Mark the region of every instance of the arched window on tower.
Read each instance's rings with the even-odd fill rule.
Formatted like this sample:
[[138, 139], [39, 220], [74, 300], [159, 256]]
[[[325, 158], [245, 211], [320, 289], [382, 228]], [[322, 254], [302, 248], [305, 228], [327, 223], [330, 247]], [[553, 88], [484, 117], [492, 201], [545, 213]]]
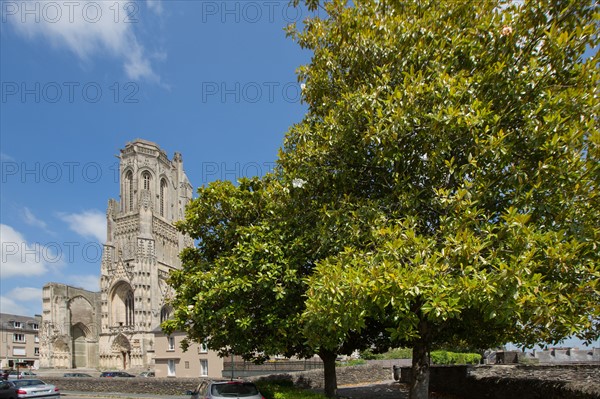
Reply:
[[131, 326], [134, 325], [134, 296], [132, 291], [129, 291], [125, 300], [125, 325]]
[[126, 194], [126, 203], [128, 208], [127, 209], [128, 211], [132, 211], [134, 207], [134, 200], [133, 202], [134, 196], [133, 175], [132, 171], [128, 171], [125, 178], [126, 182], [126, 188], [125, 186]]
[[111, 290], [110, 299], [110, 321], [113, 326], [134, 326], [134, 291], [129, 283], [121, 281]]
[[167, 184], [165, 179], [161, 179], [160, 190], [160, 215], [164, 217], [165, 215], [165, 197]]
[[143, 189], [146, 190], [150, 190], [150, 179], [151, 177], [149, 172], [143, 172], [142, 175], [143, 185]]
[[171, 306], [167, 305], [165, 305], [161, 310], [160, 318], [160, 322], [162, 323], [170, 318], [172, 314], [173, 310]]

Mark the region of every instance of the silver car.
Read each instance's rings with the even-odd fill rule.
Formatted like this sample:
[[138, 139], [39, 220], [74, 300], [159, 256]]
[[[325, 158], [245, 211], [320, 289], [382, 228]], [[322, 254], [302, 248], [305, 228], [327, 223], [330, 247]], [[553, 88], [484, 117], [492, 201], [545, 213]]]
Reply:
[[223, 399], [228, 398], [261, 399], [265, 399], [260, 393], [254, 383], [241, 381], [223, 381], [219, 382], [213, 381], [209, 382], [205, 381], [200, 384], [196, 390], [192, 392], [191, 399]]
[[19, 372], [15, 370], [12, 370], [8, 372], [8, 379], [12, 379], [35, 378], [36, 374], [30, 371], [21, 371]]
[[11, 380], [7, 382], [13, 385], [16, 390], [17, 398], [27, 398], [60, 399], [60, 393], [58, 388], [51, 384], [47, 384], [41, 380], [37, 379], [21, 379], [19, 380]]

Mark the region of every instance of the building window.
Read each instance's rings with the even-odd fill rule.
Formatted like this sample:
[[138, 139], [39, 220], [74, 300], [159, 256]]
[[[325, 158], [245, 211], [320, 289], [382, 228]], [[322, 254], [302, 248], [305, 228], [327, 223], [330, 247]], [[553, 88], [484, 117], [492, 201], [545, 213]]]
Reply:
[[23, 357], [27, 356], [26, 349], [27, 348], [21, 347], [13, 347], [12, 350], [13, 356], [19, 356], [19, 357], [23, 356]]
[[142, 175], [143, 185], [143, 189], [146, 190], [150, 190], [150, 173], [148, 172], [143, 172]]
[[160, 190], [160, 214], [161, 216], [165, 216], [165, 195], [167, 184], [165, 179], [161, 179]]
[[36, 334], [34, 337], [34, 341], [35, 343], [39, 343], [39, 336]]
[[18, 333], [14, 333], [13, 336], [13, 342], [26, 342], [25, 339], [25, 334]]
[[39, 356], [39, 349], [40, 348], [36, 347], [34, 349], [34, 356]]
[[125, 324], [128, 326], [133, 326], [134, 324], [134, 295], [132, 291], [129, 291], [125, 299]]
[[175, 338], [173, 337], [168, 337], [168, 350], [170, 351], [174, 351], [175, 349]]
[[168, 365], [167, 375], [170, 376], [175, 376], [176, 374], [175, 360], [171, 359], [169, 359], [168, 362], [167, 367]]
[[208, 376], [208, 360], [204, 359], [201, 359], [200, 362], [200, 375], [201, 377], [205, 377]]
[[189, 369], [189, 361], [185, 361], [185, 369]]
[[125, 178], [126, 180], [126, 184], [128, 208], [129, 211], [133, 211], [134, 207], [134, 202], [133, 200], [134, 196], [133, 173], [130, 171], [128, 171]]
[[23, 323], [19, 321], [14, 321], [13, 323], [13, 327], [16, 329], [22, 329], [23, 327]]
[[113, 289], [111, 295], [111, 301], [110, 306], [111, 310], [110, 318], [111, 316], [110, 323], [114, 326], [134, 326], [135, 302], [134, 292], [129, 284], [121, 281]]
[[39, 330], [39, 325], [36, 323], [32, 323], [32, 329], [35, 330]]
[[161, 309], [160, 320], [161, 324], [162, 323], [170, 318], [172, 313], [172, 309], [170, 306], [166, 305]]
[[207, 353], [208, 351], [207, 344], [204, 342], [203, 341], [200, 345], [199, 349], [199, 353]]

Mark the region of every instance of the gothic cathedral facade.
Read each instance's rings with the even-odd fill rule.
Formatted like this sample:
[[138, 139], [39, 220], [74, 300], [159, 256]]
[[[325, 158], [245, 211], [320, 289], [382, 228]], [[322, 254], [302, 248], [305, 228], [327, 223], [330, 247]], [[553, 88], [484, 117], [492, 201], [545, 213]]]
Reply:
[[192, 187], [184, 171], [182, 157], [177, 152], [171, 161], [155, 143], [138, 139], [129, 143], [120, 152], [120, 201], [109, 199], [107, 213], [107, 240], [103, 247], [100, 275], [100, 292], [93, 292], [59, 283], [49, 283], [43, 287], [43, 309], [40, 342], [40, 367], [56, 368], [146, 369], [154, 367], [154, 333], [171, 312], [168, 302], [171, 293], [166, 281], [170, 270], [180, 268], [179, 252], [185, 247], [193, 245], [193, 241], [176, 230], [172, 223], [184, 218], [185, 207], [192, 197]]

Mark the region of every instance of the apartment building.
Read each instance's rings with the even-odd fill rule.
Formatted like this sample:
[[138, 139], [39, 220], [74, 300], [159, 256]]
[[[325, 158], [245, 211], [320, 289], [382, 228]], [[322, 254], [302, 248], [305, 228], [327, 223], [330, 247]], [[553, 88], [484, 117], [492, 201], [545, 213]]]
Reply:
[[39, 356], [40, 340], [39, 335], [41, 323], [41, 315], [36, 315], [33, 317], [0, 313], [0, 368], [4, 369], [9, 368], [32, 368], [37, 369], [39, 366]]
[[182, 332], [176, 332], [170, 335], [165, 335], [160, 328], [154, 329], [155, 340], [154, 344], [155, 350], [155, 369], [156, 377], [175, 377], [196, 378], [201, 377], [213, 379], [222, 379], [223, 359], [218, 356], [216, 351], [209, 351], [205, 345], [201, 345], [194, 343], [190, 345], [186, 352], [183, 352], [181, 348], [181, 342], [187, 335]]

